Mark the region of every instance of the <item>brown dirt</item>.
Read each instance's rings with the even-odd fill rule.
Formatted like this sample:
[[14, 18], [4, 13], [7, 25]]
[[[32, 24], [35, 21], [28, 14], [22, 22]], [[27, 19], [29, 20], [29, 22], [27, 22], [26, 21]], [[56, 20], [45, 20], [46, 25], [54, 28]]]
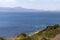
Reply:
[[57, 36], [52, 39], [53, 40], [60, 40], [60, 34], [57, 34], [59, 35], [55, 35]]

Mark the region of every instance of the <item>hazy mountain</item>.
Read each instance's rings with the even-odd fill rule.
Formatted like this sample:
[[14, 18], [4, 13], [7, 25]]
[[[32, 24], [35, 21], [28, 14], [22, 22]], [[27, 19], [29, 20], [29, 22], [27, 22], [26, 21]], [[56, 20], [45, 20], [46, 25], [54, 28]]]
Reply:
[[38, 12], [38, 10], [32, 9], [27, 9], [19, 7], [12, 8], [6, 7], [0, 7], [0, 12]]

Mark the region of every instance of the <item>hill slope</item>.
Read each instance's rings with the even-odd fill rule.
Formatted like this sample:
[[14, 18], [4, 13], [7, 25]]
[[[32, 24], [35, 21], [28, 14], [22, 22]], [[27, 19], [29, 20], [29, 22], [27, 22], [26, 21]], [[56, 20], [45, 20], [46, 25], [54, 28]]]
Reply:
[[0, 7], [0, 12], [39, 12], [39, 10], [32, 9], [28, 9], [20, 7], [11, 8], [7, 7]]
[[[60, 34], [60, 26], [58, 24], [51, 26], [47, 26], [44, 30], [37, 32], [36, 31], [34, 35], [27, 35], [23, 33], [14, 37], [13, 36], [13, 40], [55, 40], [56, 35]], [[58, 39], [57, 38], [57, 40], [58, 40]]]

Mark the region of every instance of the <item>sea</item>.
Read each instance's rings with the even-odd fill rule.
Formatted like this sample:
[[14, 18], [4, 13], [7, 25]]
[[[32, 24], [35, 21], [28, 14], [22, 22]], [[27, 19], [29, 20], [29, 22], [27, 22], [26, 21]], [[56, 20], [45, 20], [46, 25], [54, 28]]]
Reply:
[[60, 26], [60, 12], [0, 12], [0, 37], [6, 38], [13, 37], [18, 34], [24, 33], [28, 34], [39, 30], [42, 29], [43, 29], [49, 25], [59, 24]]

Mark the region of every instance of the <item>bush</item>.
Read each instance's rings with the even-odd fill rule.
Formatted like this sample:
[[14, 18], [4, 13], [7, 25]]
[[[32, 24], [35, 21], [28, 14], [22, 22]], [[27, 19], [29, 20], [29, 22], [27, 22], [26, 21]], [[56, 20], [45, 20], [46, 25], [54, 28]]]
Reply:
[[0, 38], [0, 40], [4, 40], [4, 38]]
[[47, 40], [47, 39], [43, 37], [41, 40]]
[[20, 34], [25, 37], [27, 36], [27, 34], [23, 33]]

